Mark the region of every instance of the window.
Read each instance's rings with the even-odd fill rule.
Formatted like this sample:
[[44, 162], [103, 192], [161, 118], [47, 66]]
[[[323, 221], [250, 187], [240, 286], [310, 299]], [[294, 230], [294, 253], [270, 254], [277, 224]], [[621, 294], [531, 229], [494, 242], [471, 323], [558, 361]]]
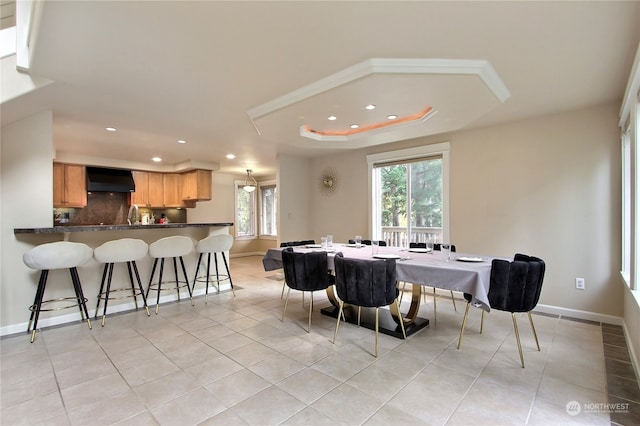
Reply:
[[260, 236], [277, 237], [277, 188], [274, 182], [266, 182], [260, 184], [260, 192], [261, 196], [260, 201], [260, 210], [261, 214], [260, 229]]
[[256, 191], [248, 192], [243, 189], [244, 181], [237, 181], [235, 187], [235, 210], [236, 222], [235, 226], [236, 232], [236, 237], [241, 238], [256, 238]]
[[448, 241], [448, 161], [449, 145], [445, 143], [368, 156], [370, 170], [372, 198], [371, 215], [371, 238], [385, 240], [388, 244], [398, 246], [407, 246], [409, 242]]

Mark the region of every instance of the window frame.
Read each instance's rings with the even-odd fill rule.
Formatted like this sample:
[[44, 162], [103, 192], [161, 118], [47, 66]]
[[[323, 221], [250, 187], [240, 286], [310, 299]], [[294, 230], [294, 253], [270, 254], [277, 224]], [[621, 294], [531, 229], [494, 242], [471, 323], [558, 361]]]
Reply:
[[449, 141], [417, 147], [367, 155], [368, 171], [368, 188], [370, 196], [368, 198], [368, 208], [369, 232], [372, 239], [380, 239], [376, 223], [376, 211], [380, 210], [376, 204], [379, 199], [374, 182], [374, 168], [377, 164], [389, 162], [407, 162], [422, 158], [438, 156], [441, 156], [442, 166], [442, 233], [444, 242], [450, 240], [449, 197], [450, 146]]
[[[259, 211], [259, 223], [258, 238], [263, 239], [273, 240], [277, 240], [278, 236], [277, 219], [277, 209], [278, 203], [277, 201], [278, 197], [277, 184], [275, 180], [270, 180], [268, 181], [260, 182], [258, 186], [258, 190], [260, 191], [260, 197], [258, 197]], [[271, 188], [275, 189], [274, 205], [274, 209], [272, 217], [273, 224], [275, 228], [275, 234], [266, 234], [264, 231], [264, 218], [266, 209], [264, 205], [264, 198], [263, 191], [266, 189], [271, 189]]]
[[242, 180], [234, 180], [234, 185], [235, 189], [234, 194], [234, 216], [236, 220], [235, 232], [235, 238], [238, 240], [249, 240], [258, 238], [256, 206], [257, 208], [256, 198], [257, 190], [249, 193], [250, 197], [250, 204], [249, 208], [250, 214], [250, 220], [252, 231], [252, 233], [248, 235], [239, 235], [240, 229], [238, 225], [240, 222], [238, 218], [239, 211], [238, 206], [238, 195], [239, 191], [243, 191], [244, 181]]

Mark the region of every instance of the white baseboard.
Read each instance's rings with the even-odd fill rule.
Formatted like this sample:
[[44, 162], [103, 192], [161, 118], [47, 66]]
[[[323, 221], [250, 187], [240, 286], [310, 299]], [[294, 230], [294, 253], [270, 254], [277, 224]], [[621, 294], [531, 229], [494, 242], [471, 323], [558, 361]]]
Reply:
[[[49, 318], [40, 318], [38, 322], [38, 327], [43, 328], [61, 325], [80, 321], [81, 317], [79, 311], [69, 314], [56, 316]], [[0, 336], [6, 336], [19, 333], [26, 333], [28, 321], [23, 322], [0, 327]], [[131, 302], [123, 303], [115, 305], [109, 305], [107, 314], [111, 314], [135, 310], [135, 304], [132, 300]], [[174, 293], [160, 297], [160, 305], [177, 301], [177, 295]], [[193, 297], [201, 296], [205, 294], [205, 288], [199, 286], [193, 293]], [[151, 295], [147, 299], [149, 308], [156, 305], [156, 298]], [[230, 284], [220, 284], [220, 292], [231, 289]], [[93, 319], [95, 315], [95, 308], [90, 310], [88, 305], [90, 319]], [[209, 294], [216, 294], [217, 291], [215, 287], [210, 286]], [[181, 289], [181, 300], [184, 301], [185, 292]], [[138, 304], [140, 310], [142, 307], [142, 301], [140, 298]], [[102, 316], [100, 312], [98, 319]], [[27, 319], [30, 314], [26, 314]]]
[[538, 304], [534, 310], [534, 312], [538, 312], [557, 315], [563, 317], [568, 317], [616, 325], [623, 325], [624, 321], [622, 317], [615, 316], [574, 309], [560, 307], [549, 305]]

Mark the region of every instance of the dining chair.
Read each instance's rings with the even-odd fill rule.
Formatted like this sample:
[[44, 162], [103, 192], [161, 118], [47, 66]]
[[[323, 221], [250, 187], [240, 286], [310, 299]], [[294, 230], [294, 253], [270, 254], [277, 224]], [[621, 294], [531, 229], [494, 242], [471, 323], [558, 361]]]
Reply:
[[[315, 244], [315, 240], [299, 240], [295, 241], [281, 242], [280, 245], [281, 248], [288, 247], [303, 246], [309, 244]], [[284, 296], [284, 291], [286, 287], [286, 283], [284, 281], [283, 284], [281, 292], [281, 300]]]
[[[374, 240], [363, 240], [362, 239], [361, 244], [366, 245], [372, 245], [372, 241]], [[382, 240], [378, 240], [378, 246], [387, 246], [387, 245], [386, 241]], [[348, 242], [348, 244], [355, 244], [355, 240], [353, 239], [349, 239]]]
[[282, 256], [285, 278], [285, 284], [290, 288], [288, 288], [281, 320], [283, 322], [291, 289], [297, 290], [303, 292], [307, 291], [311, 293], [309, 309], [308, 326], [307, 332], [310, 332], [313, 306], [313, 292], [320, 290], [326, 290], [329, 286], [334, 284], [334, 276], [328, 272], [328, 261], [327, 252], [310, 252], [306, 253], [294, 252], [292, 247], [283, 249]]
[[[361, 311], [362, 307], [376, 308], [375, 321], [375, 358], [378, 354], [379, 307], [395, 305], [396, 312], [400, 312], [397, 298], [399, 291], [397, 287], [396, 259], [384, 259], [376, 260], [345, 258], [340, 251], [334, 256], [335, 283], [339, 304], [339, 309], [333, 342], [335, 344], [336, 339], [345, 304], [357, 306], [358, 310], [357, 322], [360, 326]], [[403, 336], [406, 340], [406, 334], [403, 321], [401, 318], [399, 322]]]
[[[492, 261], [488, 299], [490, 305], [492, 309], [511, 312], [522, 368], [525, 366], [515, 312], [527, 312], [538, 351], [541, 351], [531, 314], [538, 302], [541, 291], [545, 270], [545, 262], [539, 258], [522, 254], [516, 254], [513, 261], [496, 259]], [[464, 294], [467, 302], [459, 338], [458, 349], [460, 348], [472, 298], [470, 294]], [[484, 314], [481, 319], [481, 332], [483, 326]]]

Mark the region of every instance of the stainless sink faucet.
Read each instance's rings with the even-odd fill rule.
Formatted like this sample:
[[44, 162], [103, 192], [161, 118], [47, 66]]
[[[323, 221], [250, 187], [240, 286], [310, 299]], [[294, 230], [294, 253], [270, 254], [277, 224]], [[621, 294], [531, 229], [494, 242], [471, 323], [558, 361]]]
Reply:
[[131, 218], [132, 220], [132, 213], [135, 208], [135, 216], [133, 217], [134, 221], [134, 223], [137, 223], [137, 219], [139, 214], [139, 209], [137, 205], [138, 204], [132, 204], [129, 209], [127, 220], [128, 224], [131, 225], [132, 225]]

